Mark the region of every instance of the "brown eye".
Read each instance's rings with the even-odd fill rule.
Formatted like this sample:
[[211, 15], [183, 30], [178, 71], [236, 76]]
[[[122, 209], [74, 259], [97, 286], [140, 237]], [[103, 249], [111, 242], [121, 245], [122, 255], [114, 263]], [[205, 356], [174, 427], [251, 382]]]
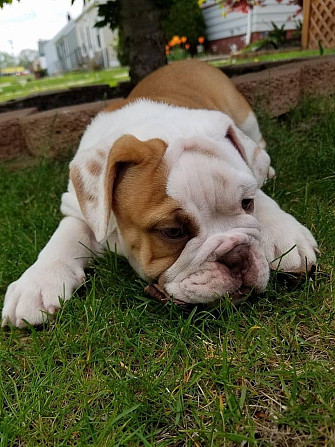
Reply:
[[187, 235], [186, 230], [182, 227], [170, 227], [172, 228], [167, 228], [160, 231], [162, 235], [166, 238], [171, 239], [181, 239], [185, 237]]
[[254, 206], [254, 200], [250, 198], [251, 199], [243, 199], [241, 203], [242, 209], [247, 212], [253, 212]]

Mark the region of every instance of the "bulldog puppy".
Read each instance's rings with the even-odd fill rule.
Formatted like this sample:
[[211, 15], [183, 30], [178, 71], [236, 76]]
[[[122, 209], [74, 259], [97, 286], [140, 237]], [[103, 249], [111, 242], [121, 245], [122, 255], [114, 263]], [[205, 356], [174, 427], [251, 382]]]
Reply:
[[77, 152], [71, 164], [68, 191], [63, 194], [61, 208], [64, 218], [35, 263], [15, 282], [8, 287], [2, 314], [3, 325], [25, 326], [24, 319], [33, 325], [41, 324], [60, 307], [59, 299], [69, 300], [73, 291], [85, 281], [84, 270], [94, 253], [100, 253], [108, 246], [127, 258], [137, 273], [150, 283], [156, 283], [164, 295], [186, 303], [208, 303], [227, 295], [237, 302], [252, 290], [263, 291], [268, 283], [270, 268], [291, 272], [304, 272], [316, 262], [317, 244], [309, 231], [260, 190], [267, 176], [273, 172], [255, 116], [245, 99], [239, 94], [230, 80], [219, 70], [199, 61], [182, 61], [164, 67], [144, 79], [125, 100], [118, 101], [94, 119], [84, 134]]

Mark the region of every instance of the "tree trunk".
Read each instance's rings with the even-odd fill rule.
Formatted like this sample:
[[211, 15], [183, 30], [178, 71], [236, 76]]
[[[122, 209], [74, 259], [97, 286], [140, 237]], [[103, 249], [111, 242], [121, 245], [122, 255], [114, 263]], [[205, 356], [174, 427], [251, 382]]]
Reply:
[[121, 0], [121, 4], [120, 25], [122, 29], [126, 45], [129, 51], [130, 76], [132, 84], [135, 85], [148, 74], [167, 63], [165, 52], [165, 42], [164, 35], [161, 24], [161, 20], [164, 10], [158, 7], [155, 0]]

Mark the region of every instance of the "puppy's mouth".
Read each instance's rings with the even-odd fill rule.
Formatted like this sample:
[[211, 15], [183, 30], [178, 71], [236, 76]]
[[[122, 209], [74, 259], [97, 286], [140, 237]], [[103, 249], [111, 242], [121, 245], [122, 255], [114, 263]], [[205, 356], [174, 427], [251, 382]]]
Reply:
[[240, 288], [232, 292], [229, 292], [228, 295], [230, 299], [233, 304], [239, 304], [247, 300], [251, 295], [254, 289], [253, 287], [247, 286], [241, 286]]
[[[148, 295], [154, 298], [162, 303], [172, 302], [178, 306], [186, 306], [190, 304], [186, 302], [172, 297], [158, 284], [152, 284], [147, 285], [144, 290]], [[229, 298], [233, 304], [239, 304], [245, 301], [251, 294], [254, 288], [247, 286], [241, 286], [240, 288], [232, 292], [228, 293]], [[218, 299], [220, 298], [218, 295]]]
[[152, 297], [163, 303], [168, 303], [166, 302], [172, 301], [177, 305], [181, 306], [189, 304], [183, 301], [176, 299], [175, 299], [168, 294], [159, 284], [148, 284], [144, 289], [145, 292]]

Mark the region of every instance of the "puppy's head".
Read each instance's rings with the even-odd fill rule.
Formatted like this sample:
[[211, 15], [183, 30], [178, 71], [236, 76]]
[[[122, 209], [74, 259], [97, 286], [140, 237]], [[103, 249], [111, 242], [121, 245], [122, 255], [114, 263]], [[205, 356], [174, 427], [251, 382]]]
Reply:
[[223, 137], [210, 139], [199, 136], [183, 139], [178, 138], [167, 143], [161, 139], [140, 140], [130, 135], [124, 135], [115, 142], [109, 153], [106, 163], [96, 170], [98, 181], [84, 185], [76, 165], [72, 165], [71, 176], [82, 211], [99, 241], [105, 239], [111, 231], [116, 231], [121, 248], [138, 274], [149, 281], [155, 281], [171, 296], [185, 302], [211, 302], [228, 293], [234, 299], [239, 299], [253, 288], [263, 290], [267, 284], [269, 268], [260, 244], [259, 224], [253, 214], [253, 201], [257, 188], [266, 175], [269, 165], [268, 156], [229, 121]]

